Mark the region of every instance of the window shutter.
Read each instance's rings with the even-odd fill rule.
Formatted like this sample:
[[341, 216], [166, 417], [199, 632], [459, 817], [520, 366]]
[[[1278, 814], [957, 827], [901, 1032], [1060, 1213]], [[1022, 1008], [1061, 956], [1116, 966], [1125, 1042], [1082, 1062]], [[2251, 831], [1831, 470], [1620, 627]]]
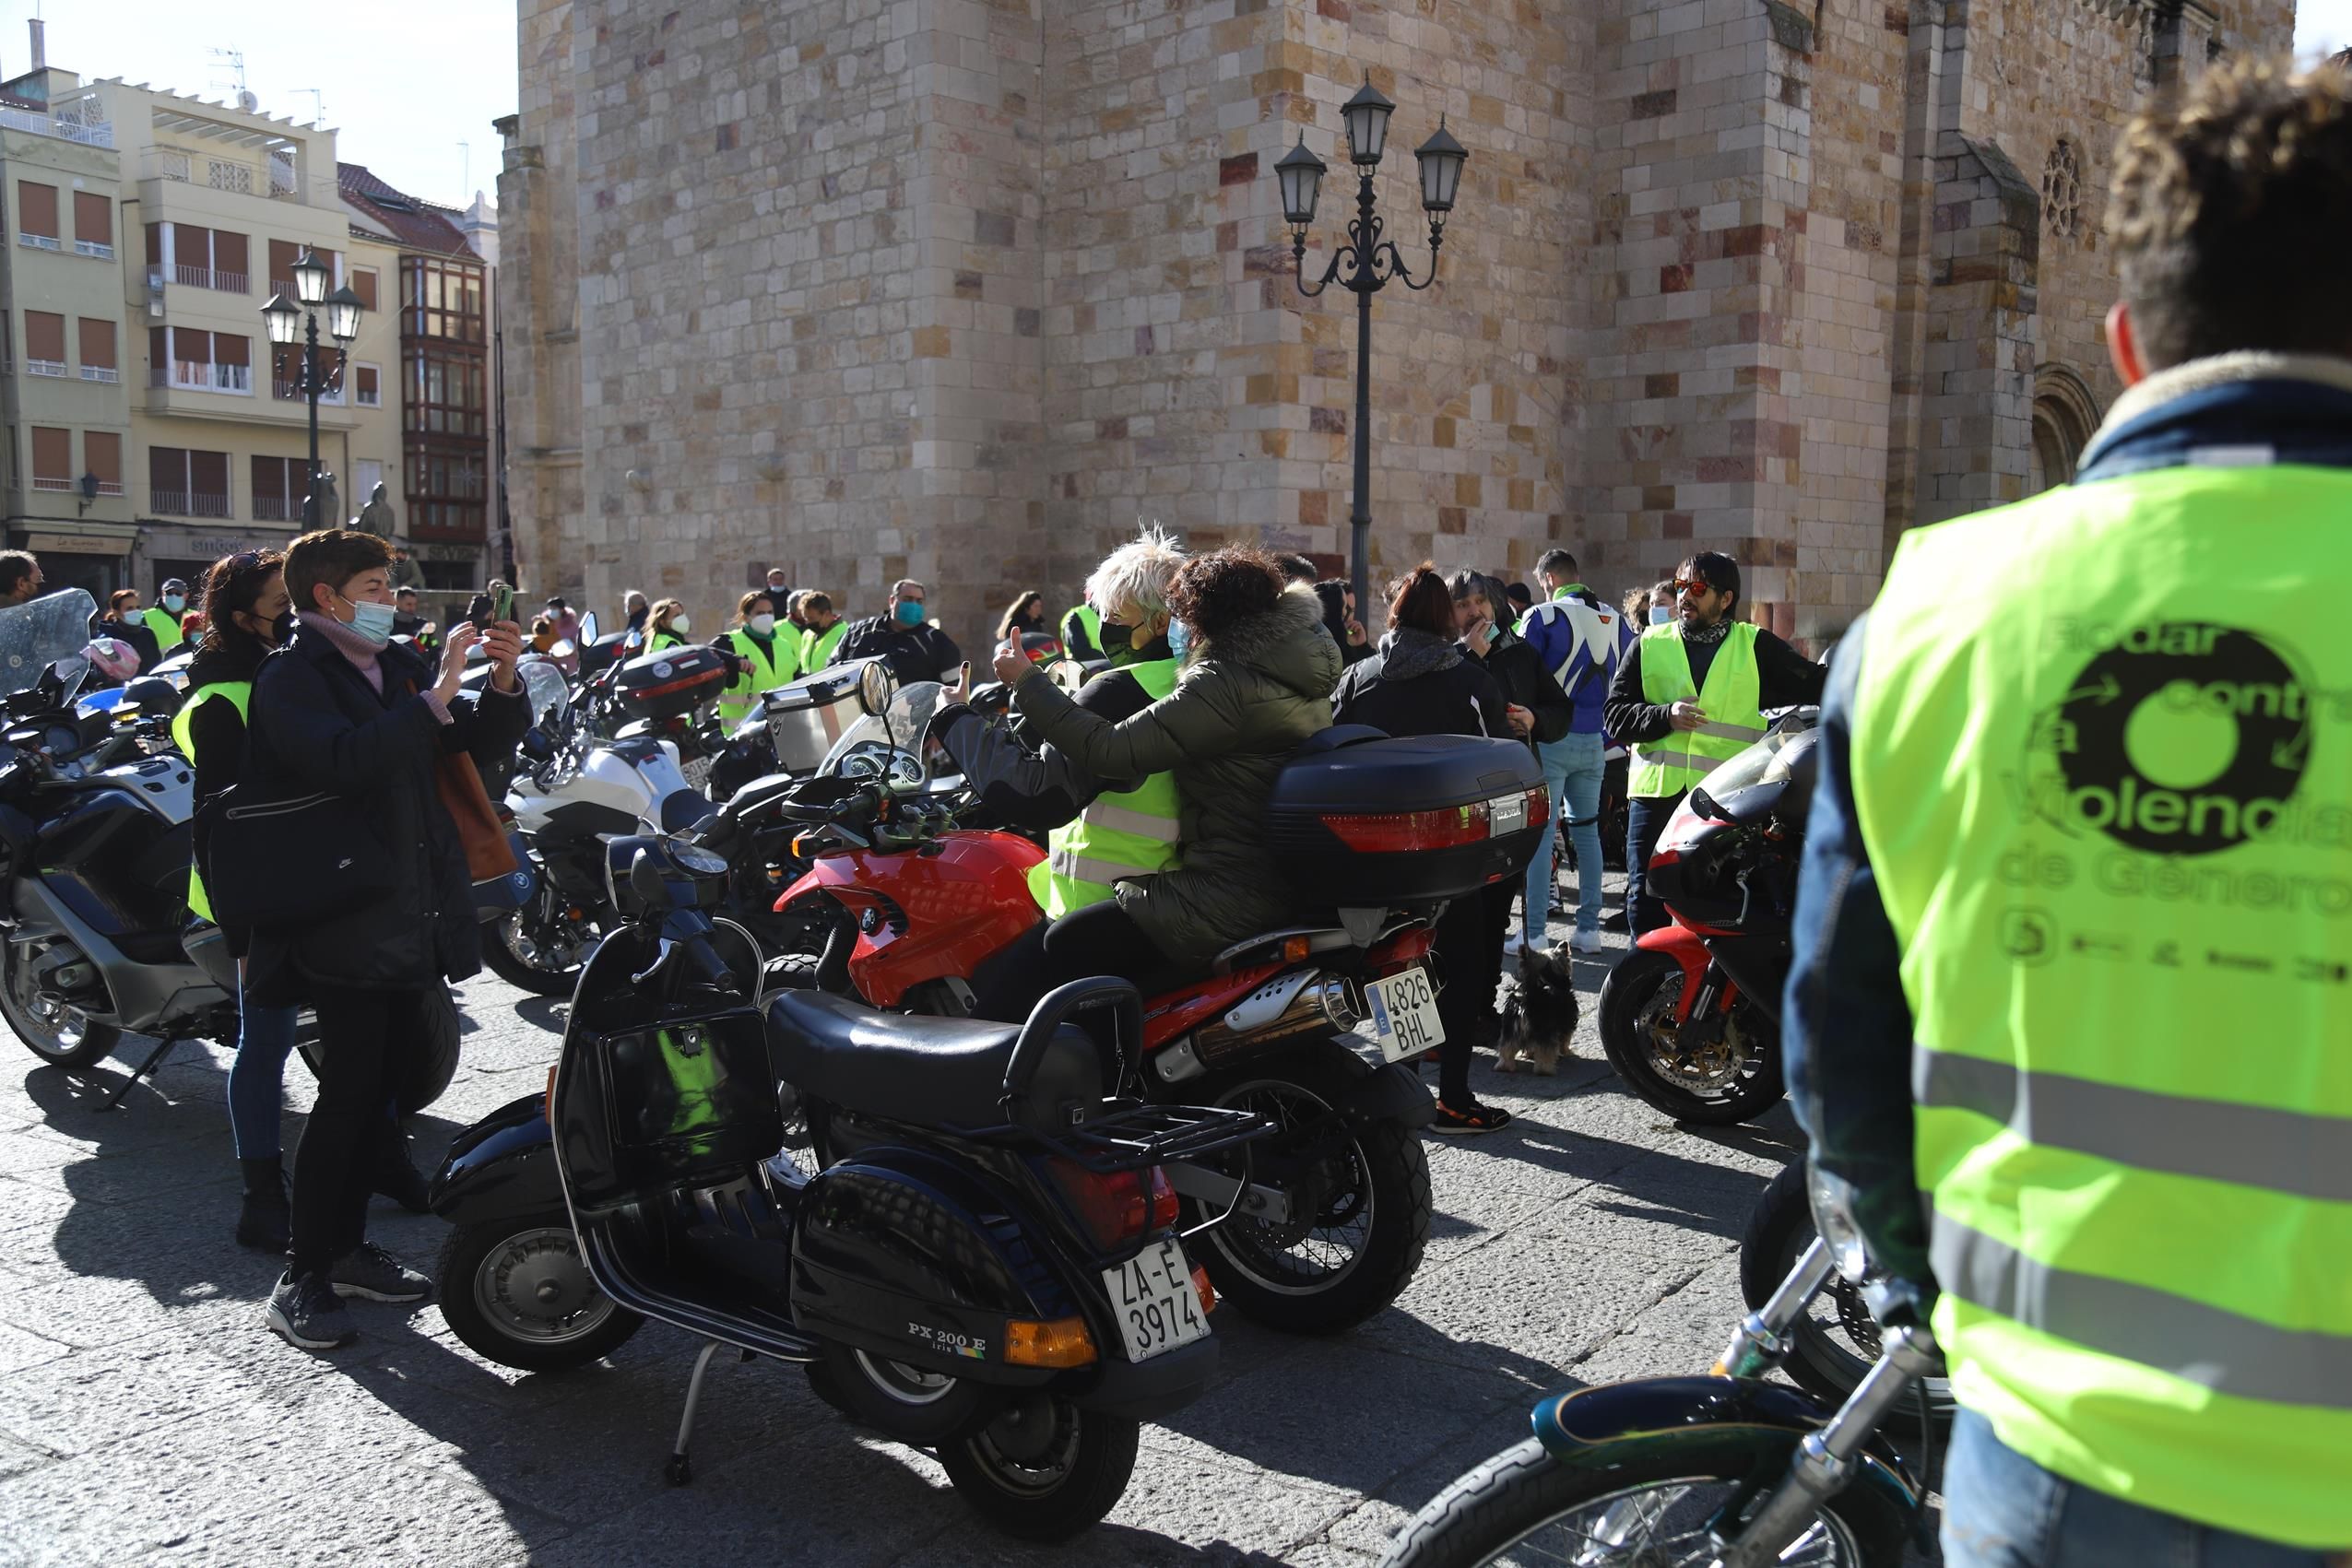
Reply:
[[117, 369], [115, 324], [109, 320], [80, 317], [78, 324], [78, 342], [81, 362], [85, 367]]
[[149, 328], [149, 357], [151, 369], [158, 371], [167, 371], [171, 360], [166, 327], [158, 326]]
[[174, 357], [181, 361], [194, 363], [210, 363], [212, 356], [212, 335], [208, 330], [182, 327], [174, 329]]
[[145, 225], [147, 264], [150, 270], [162, 268], [166, 263], [161, 222], [150, 222]]
[[211, 235], [214, 267], [216, 271], [215, 288], [225, 287], [219, 274], [230, 275], [226, 287], [232, 290], [248, 289], [249, 258], [248, 237], [242, 233], [216, 230]]
[[178, 491], [186, 489], [188, 474], [187, 454], [184, 449], [155, 446], [149, 448], [150, 457], [149, 485], [152, 489], [166, 491]]
[[213, 336], [213, 357], [216, 363], [227, 366], [243, 367], [250, 364], [250, 337], [224, 333], [215, 333]]
[[366, 311], [372, 312], [378, 309], [377, 285], [378, 276], [373, 269], [359, 268], [353, 270], [349, 285]]
[[27, 357], [31, 360], [63, 362], [66, 358], [65, 328], [65, 317], [60, 313], [29, 310], [25, 312]]
[[112, 204], [108, 197], [95, 193], [77, 191], [74, 195], [75, 236], [77, 242], [92, 242], [112, 247]]
[[212, 264], [210, 231], [202, 227], [183, 222], [174, 222], [172, 237], [172, 260], [176, 266], [207, 271]]
[[364, 403], [372, 403], [380, 400], [378, 367], [372, 365], [360, 365], [355, 367], [355, 389], [358, 398]]
[[299, 302], [292, 278], [293, 265], [300, 255], [300, 248], [287, 242], [270, 239], [268, 246], [269, 277], [267, 288], [272, 292], [282, 293], [290, 302]]
[[58, 239], [58, 213], [57, 188], [53, 185], [20, 180], [18, 183], [20, 233]]
[[191, 489], [197, 494], [226, 498], [230, 492], [230, 454], [219, 452], [191, 451], [188, 454]]
[[71, 459], [71, 432], [65, 429], [31, 427], [32, 471], [36, 479], [70, 481], [73, 477]]
[[87, 469], [104, 485], [120, 487], [122, 480], [121, 434], [113, 431], [88, 430], [83, 433]]

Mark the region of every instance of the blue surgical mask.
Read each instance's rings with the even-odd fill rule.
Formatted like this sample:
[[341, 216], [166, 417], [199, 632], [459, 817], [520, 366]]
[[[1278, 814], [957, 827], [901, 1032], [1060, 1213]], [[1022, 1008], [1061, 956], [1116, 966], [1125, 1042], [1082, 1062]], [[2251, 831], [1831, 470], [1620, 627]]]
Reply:
[[895, 619], [902, 626], [916, 627], [924, 624], [926, 619], [926, 606], [922, 601], [902, 600], [896, 605]]
[[353, 607], [354, 616], [348, 625], [360, 638], [377, 647], [387, 646], [393, 633], [396, 611], [395, 605], [372, 602], [358, 602], [347, 598], [346, 602]]
[[163, 607], [171, 613], [177, 615], [184, 610], [186, 602], [183, 596], [176, 594], [164, 595], [162, 601]]
[[1179, 660], [1183, 659], [1190, 644], [1188, 627], [1183, 621], [1172, 619], [1168, 624], [1165, 635], [1173, 656]]
[[1649, 620], [1652, 625], [1663, 625], [1671, 623], [1675, 619], [1675, 611], [1672, 606], [1654, 602], [1649, 610]]

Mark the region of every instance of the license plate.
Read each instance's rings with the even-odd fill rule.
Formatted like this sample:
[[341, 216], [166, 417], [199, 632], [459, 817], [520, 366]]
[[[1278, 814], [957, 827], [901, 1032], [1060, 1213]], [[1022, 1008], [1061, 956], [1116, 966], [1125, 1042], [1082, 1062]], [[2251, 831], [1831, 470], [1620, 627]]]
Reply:
[[713, 767], [713, 760], [704, 756], [686, 760], [681, 763], [680, 772], [689, 787], [701, 792], [704, 787]]
[[1491, 837], [1498, 838], [1524, 830], [1527, 820], [1527, 802], [1524, 795], [1512, 795], [1490, 799], [1488, 805]]
[[1139, 1363], [1207, 1336], [1211, 1331], [1179, 1241], [1170, 1237], [1121, 1266], [1102, 1271], [1105, 1285], [1124, 1334], [1128, 1360]]
[[1375, 1035], [1384, 1058], [1391, 1064], [1444, 1043], [1445, 1032], [1436, 1007], [1435, 991], [1425, 970], [1417, 965], [1383, 979], [1368, 982], [1365, 987]]

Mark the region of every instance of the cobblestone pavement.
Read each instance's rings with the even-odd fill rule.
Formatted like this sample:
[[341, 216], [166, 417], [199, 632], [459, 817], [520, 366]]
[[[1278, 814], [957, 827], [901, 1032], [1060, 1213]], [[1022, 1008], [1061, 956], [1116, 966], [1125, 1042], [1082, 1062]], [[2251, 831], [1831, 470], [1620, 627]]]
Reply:
[[[1370, 1564], [1397, 1524], [1457, 1474], [1525, 1433], [1527, 1409], [1544, 1388], [1706, 1367], [1738, 1315], [1735, 1244], [1755, 1195], [1799, 1142], [1784, 1105], [1757, 1127], [1683, 1131], [1616, 1088], [1591, 1030], [1603, 962], [1577, 961], [1587, 1021], [1556, 1078], [1495, 1077], [1483, 1057], [1475, 1088], [1521, 1118], [1501, 1136], [1429, 1142], [1437, 1214], [1424, 1267], [1397, 1307], [1331, 1341], [1283, 1338], [1219, 1313], [1224, 1371], [1218, 1388], [1146, 1432], [1131, 1487], [1105, 1526], [1056, 1550], [994, 1539], [960, 1503], [929, 1456], [855, 1433], [817, 1400], [797, 1367], [715, 1362], [696, 1438], [693, 1484], [671, 1489], [660, 1475], [694, 1346], [683, 1332], [648, 1325], [608, 1364], [568, 1375], [529, 1376], [483, 1363], [454, 1341], [436, 1309], [353, 1303], [366, 1338], [324, 1359], [288, 1348], [260, 1324], [274, 1264], [230, 1242], [237, 1190], [223, 1104], [227, 1053], [189, 1046], [113, 1114], [94, 1108], [127, 1068], [119, 1056], [79, 1082], [0, 1041], [0, 1563], [713, 1564]], [[462, 988], [467, 1057], [455, 1086], [414, 1126], [417, 1158], [428, 1167], [466, 1121], [538, 1086], [554, 1053], [561, 1009], [484, 977]], [[377, 1202], [374, 1236], [430, 1269], [445, 1228]], [[298, 1110], [310, 1086], [297, 1065], [288, 1089]]]

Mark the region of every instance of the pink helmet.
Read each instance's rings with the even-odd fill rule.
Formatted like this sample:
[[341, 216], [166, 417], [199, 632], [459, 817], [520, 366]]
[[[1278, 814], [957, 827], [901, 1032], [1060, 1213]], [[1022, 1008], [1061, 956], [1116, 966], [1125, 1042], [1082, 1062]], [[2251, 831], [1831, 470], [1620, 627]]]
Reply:
[[108, 678], [126, 682], [138, 672], [139, 659], [136, 652], [128, 643], [111, 637], [98, 637], [88, 643], [82, 654]]

